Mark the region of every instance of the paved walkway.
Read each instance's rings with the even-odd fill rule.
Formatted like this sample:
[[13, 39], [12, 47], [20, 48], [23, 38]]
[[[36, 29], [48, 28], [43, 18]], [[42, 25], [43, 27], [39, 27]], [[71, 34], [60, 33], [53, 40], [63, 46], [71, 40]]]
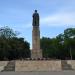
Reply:
[[63, 71], [61, 72], [0, 72], [0, 75], [75, 75], [75, 71]]

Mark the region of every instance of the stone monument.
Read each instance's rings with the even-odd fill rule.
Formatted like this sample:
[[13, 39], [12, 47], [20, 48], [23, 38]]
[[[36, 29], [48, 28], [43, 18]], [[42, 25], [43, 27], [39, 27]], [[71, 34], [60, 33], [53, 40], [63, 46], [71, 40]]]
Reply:
[[35, 10], [35, 12], [33, 14], [33, 19], [32, 24], [33, 28], [32, 33], [32, 47], [31, 58], [38, 59], [38, 58], [42, 58], [42, 50], [40, 48], [40, 31], [39, 24], [40, 26], [39, 22], [40, 18], [39, 17], [39, 13], [38, 15], [37, 10]]

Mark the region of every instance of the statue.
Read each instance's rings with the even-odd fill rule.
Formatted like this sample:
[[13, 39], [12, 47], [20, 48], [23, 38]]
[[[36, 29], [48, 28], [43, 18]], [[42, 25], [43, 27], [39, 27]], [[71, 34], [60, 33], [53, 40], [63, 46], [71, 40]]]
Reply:
[[38, 26], [39, 24], [39, 13], [38, 15], [37, 11], [36, 9], [33, 15], [33, 24], [31, 25], [35, 26]]
[[37, 10], [35, 10], [35, 12], [33, 14], [33, 20], [32, 27], [33, 25], [32, 36], [32, 50], [31, 57], [34, 58], [39, 59], [37, 58], [42, 58], [42, 52], [40, 48], [40, 35], [39, 22], [39, 13], [38, 15]]

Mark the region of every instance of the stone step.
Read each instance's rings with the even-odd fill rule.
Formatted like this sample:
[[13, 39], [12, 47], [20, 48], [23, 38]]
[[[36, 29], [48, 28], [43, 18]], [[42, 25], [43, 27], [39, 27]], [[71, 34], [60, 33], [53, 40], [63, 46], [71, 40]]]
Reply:
[[5, 66], [3, 71], [1, 72], [6, 71], [15, 71], [15, 61], [9, 61], [6, 66]]
[[2, 71], [14, 71], [14, 69], [12, 68], [7, 68]]
[[61, 62], [62, 70], [73, 70], [71, 65], [67, 63], [67, 61], [66, 60], [62, 60]]

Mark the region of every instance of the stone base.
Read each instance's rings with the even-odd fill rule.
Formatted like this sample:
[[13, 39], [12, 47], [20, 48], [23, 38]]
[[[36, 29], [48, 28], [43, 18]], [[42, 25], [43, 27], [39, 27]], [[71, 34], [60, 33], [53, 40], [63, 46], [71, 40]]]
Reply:
[[29, 61], [31, 60], [27, 61], [16, 61], [15, 70], [16, 71], [61, 71], [61, 61], [53, 61], [55, 60], [51, 61], [47, 61], [43, 60], [44, 61], [41, 60], [37, 61], [39, 60], [33, 61]]
[[39, 50], [32, 50], [31, 53], [31, 58], [34, 59], [42, 58], [42, 50], [41, 49]]
[[6, 68], [10, 68], [9, 70], [12, 68], [10, 67], [14, 67], [14, 71], [16, 72], [17, 71], [25, 71], [30, 72], [31, 71], [35, 72], [38, 71], [36, 72], [41, 71], [39, 72], [45, 71], [49, 72], [50, 71], [57, 71], [70, 70], [68, 71], [72, 70], [70, 71], [75, 71], [75, 60], [17, 60], [12, 63], [11, 61], [0, 61], [0, 72], [6, 71], [8, 71], [4, 69]]

